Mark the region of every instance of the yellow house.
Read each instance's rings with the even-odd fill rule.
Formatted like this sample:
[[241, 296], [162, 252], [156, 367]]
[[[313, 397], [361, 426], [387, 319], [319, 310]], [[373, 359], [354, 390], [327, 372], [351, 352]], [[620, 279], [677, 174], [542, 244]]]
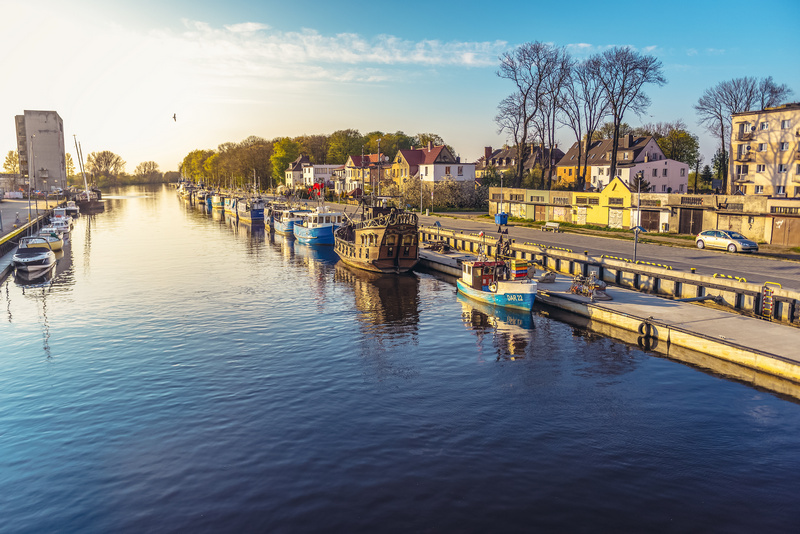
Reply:
[[574, 224], [605, 226], [612, 228], [629, 228], [631, 221], [631, 206], [632, 194], [630, 189], [619, 177], [615, 177], [601, 192], [576, 192], [573, 196], [573, 220]]

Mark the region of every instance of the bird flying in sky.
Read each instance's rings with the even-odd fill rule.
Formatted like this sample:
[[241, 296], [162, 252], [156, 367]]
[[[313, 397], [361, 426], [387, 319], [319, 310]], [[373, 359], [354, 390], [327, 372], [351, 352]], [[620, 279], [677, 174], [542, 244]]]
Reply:
[[173, 119], [174, 121], [178, 120], [176, 118], [176, 114], [173, 115]]

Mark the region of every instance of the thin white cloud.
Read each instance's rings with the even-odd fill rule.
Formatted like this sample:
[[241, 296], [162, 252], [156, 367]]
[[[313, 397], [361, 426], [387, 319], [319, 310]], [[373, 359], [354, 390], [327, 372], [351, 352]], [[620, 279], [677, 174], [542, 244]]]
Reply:
[[698, 55], [698, 51], [697, 50], [693, 48], [690, 48], [686, 50], [686, 54], [689, 56], [696, 56]]

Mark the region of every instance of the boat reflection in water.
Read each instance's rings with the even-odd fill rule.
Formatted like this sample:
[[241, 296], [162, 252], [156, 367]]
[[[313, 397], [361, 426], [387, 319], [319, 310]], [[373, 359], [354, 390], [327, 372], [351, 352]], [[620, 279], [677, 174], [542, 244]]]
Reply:
[[349, 286], [353, 291], [356, 307], [360, 313], [358, 317], [361, 322], [372, 327], [376, 330], [390, 335], [416, 333], [419, 320], [419, 280], [416, 276], [408, 274], [400, 275], [376, 273], [350, 267], [339, 261], [335, 267], [335, 280]]
[[497, 348], [497, 359], [508, 359], [515, 360], [529, 356], [528, 351], [533, 348], [532, 337], [532, 331], [536, 327], [531, 313], [502, 307], [497, 307], [476, 301], [459, 292], [457, 298], [462, 307], [462, 319], [466, 326], [474, 330], [479, 337], [491, 333], [494, 337], [494, 344]]

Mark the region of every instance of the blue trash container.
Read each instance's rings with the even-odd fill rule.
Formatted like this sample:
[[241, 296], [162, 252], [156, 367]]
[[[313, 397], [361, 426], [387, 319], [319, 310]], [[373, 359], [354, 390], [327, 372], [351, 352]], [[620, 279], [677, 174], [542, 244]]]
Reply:
[[499, 225], [507, 225], [508, 218], [508, 214], [505, 212], [500, 212], [495, 215], [495, 223]]

